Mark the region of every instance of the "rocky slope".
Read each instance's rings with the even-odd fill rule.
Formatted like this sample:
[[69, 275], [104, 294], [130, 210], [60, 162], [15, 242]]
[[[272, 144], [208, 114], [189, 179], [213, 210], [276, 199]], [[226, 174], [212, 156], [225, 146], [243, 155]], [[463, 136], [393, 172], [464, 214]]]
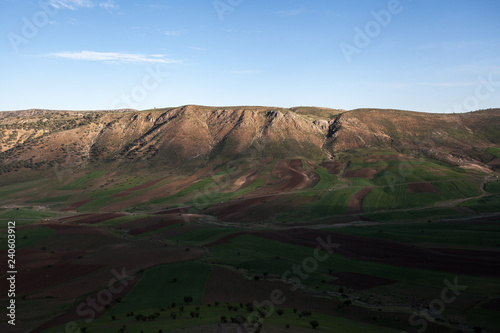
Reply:
[[500, 109], [485, 110], [461, 114], [434, 114], [405, 111], [361, 109], [349, 111], [320, 108], [307, 108], [303, 107], [287, 109], [263, 107], [207, 107], [190, 105], [183, 107], [142, 111], [130, 110], [82, 112], [33, 110], [0, 113], [0, 166], [3, 173], [24, 168], [42, 170], [56, 165], [81, 166], [96, 164], [127, 165], [136, 164], [142, 167], [183, 167], [187, 165], [200, 166], [209, 163], [221, 163], [236, 159], [252, 150], [254, 158], [269, 156], [284, 158], [301, 157], [318, 160], [334, 159], [339, 152], [370, 147], [376, 147], [401, 151], [410, 150], [458, 164], [468, 162], [485, 165], [495, 157], [485, 153], [486, 148], [500, 145]]

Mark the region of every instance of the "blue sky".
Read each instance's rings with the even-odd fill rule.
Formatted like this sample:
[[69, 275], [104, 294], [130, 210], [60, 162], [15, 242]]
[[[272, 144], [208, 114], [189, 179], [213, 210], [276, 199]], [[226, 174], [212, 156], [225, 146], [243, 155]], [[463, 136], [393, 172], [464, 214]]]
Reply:
[[500, 106], [500, 1], [496, 0], [399, 0], [166, 0], [162, 1], [94, 0], [44, 0], [40, 1], [0, 0], [0, 74], [0, 111], [36, 108], [85, 110], [131, 107], [139, 109], [196, 104], [221, 106], [228, 105], [260, 105], [286, 107], [306, 105], [348, 109], [365, 107], [401, 109], [432, 112], [459, 112]]

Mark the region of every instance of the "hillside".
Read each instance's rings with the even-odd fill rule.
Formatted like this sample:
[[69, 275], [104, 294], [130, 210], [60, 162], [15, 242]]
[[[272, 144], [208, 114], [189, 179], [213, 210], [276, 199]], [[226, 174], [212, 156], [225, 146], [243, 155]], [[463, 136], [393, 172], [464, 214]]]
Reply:
[[42, 170], [56, 166], [87, 166], [93, 164], [112, 164], [116, 166], [132, 162], [140, 163], [142, 168], [203, 166], [215, 161], [219, 163], [238, 158], [250, 149], [256, 150], [259, 157], [292, 158], [305, 158], [319, 160], [335, 159], [339, 152], [368, 147], [383, 147], [399, 152], [410, 151], [456, 164], [471, 163], [483, 166], [492, 160], [493, 156], [485, 153], [486, 148], [500, 144], [500, 133], [496, 130], [500, 125], [500, 110], [487, 110], [461, 114], [434, 114], [392, 110], [375, 110], [363, 109], [348, 111], [317, 108], [304, 108], [281, 109], [261, 107], [243, 107], [221, 108], [194, 106], [185, 106], [177, 108], [136, 111], [132, 110], [80, 112], [33, 110], [1, 113], [0, 118], [0, 154], [1, 172], [7, 172], [24, 168]]
[[[428, 332], [497, 332], [500, 299], [499, 221], [500, 110], [485, 110], [461, 114], [433, 114], [393, 110], [362, 109], [349, 111], [320, 108], [206, 107], [192, 105], [169, 109], [102, 111], [64, 111], [26, 110], [0, 114], [0, 222], [16, 221], [18, 330], [47, 333], [60, 332], [75, 325], [83, 332], [194, 332], [237, 331], [237, 325], [251, 325], [250, 314], [261, 319], [262, 332], [420, 332], [424, 324]], [[428, 310], [443, 292], [444, 280], [467, 286], [442, 313]], [[275, 290], [283, 291], [285, 302], [275, 305], [276, 311], [266, 317], [254, 302], [273, 298]], [[91, 319], [80, 312], [88, 297], [100, 299], [102, 305]], [[288, 277], [293, 267], [303, 267], [307, 274]], [[129, 276], [111, 286], [120, 272]], [[0, 331], [8, 331], [6, 319], [0, 321]], [[8, 290], [8, 279], [1, 279], [0, 288]], [[0, 239], [0, 248], [7, 254], [8, 244]], [[113, 291], [112, 297], [103, 301], [105, 290]], [[8, 303], [5, 293], [0, 299], [1, 307]], [[415, 313], [422, 324], [415, 326]]]

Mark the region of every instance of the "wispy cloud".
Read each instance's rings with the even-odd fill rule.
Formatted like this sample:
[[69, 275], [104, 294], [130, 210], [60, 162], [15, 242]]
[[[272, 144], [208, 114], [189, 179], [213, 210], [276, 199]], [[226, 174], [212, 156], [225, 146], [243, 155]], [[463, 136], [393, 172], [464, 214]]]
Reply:
[[283, 17], [289, 17], [298, 15], [304, 12], [306, 10], [303, 8], [297, 8], [299, 9], [287, 10], [281, 10], [277, 12], [276, 11], [276, 15]]
[[254, 74], [258, 74], [262, 72], [258, 70], [234, 70], [230, 72], [232, 73], [230, 74], [243, 75]]
[[46, 56], [50, 56], [75, 60], [94, 61], [102, 61], [112, 63], [161, 63], [165, 64], [176, 63], [180, 63], [180, 60], [171, 59], [162, 54], [153, 54], [149, 55], [141, 54], [124, 53], [116, 52], [106, 52], [84, 51], [76, 51], [74, 52], [63, 52], [51, 53]]
[[90, 0], [50, 0], [49, 3], [54, 7], [60, 9], [65, 9], [76, 10], [82, 8], [93, 8], [97, 6], [103, 8], [107, 10], [118, 9], [119, 5], [113, 0], [96, 1]]
[[182, 36], [187, 34], [188, 32], [188, 30], [182, 29], [179, 30], [163, 31], [163, 34], [167, 36]]
[[75, 10], [79, 8], [90, 8], [94, 7], [94, 2], [89, 0], [50, 0], [50, 4], [54, 7], [60, 9], [68, 9]]
[[118, 9], [119, 7], [114, 0], [107, 0], [99, 3], [99, 5], [100, 7], [105, 9], [109, 11], [110, 10]]
[[190, 46], [190, 49], [198, 51], [205, 51], [206, 49], [207, 48], [197, 47], [192, 46], [191, 48]]

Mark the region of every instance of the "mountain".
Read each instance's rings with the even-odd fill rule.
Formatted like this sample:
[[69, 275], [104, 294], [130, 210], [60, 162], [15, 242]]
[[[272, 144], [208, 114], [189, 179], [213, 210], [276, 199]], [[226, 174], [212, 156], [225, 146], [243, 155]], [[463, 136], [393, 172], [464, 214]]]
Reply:
[[[348, 214], [353, 218], [371, 218], [360, 214], [398, 208], [403, 209], [432, 207], [437, 204], [457, 206], [467, 199], [483, 200], [488, 193], [484, 187], [498, 171], [500, 154], [500, 113], [497, 109], [458, 114], [435, 114], [393, 110], [361, 109], [350, 111], [308, 107], [285, 108], [253, 107], [209, 107], [189, 105], [183, 107], [142, 111], [130, 110], [106, 111], [57, 111], [35, 110], [2, 113], [1, 119], [0, 184], [12, 187], [2, 199], [4, 205], [30, 205], [41, 202], [54, 211], [144, 211], [148, 212], [185, 206], [191, 212], [226, 221], [277, 221], [308, 220]], [[13, 194], [24, 182], [41, 180], [28, 191]], [[485, 205], [490, 208], [499, 198], [493, 195]]]
[[131, 110], [82, 112], [35, 110], [4, 112], [0, 114], [0, 157], [2, 173], [26, 167], [37, 170], [41, 170], [58, 165], [69, 166], [88, 166], [93, 164], [128, 165], [133, 162], [149, 168], [170, 167], [202, 166], [212, 163], [222, 163], [240, 156], [250, 149], [256, 149], [260, 157], [321, 159], [333, 159], [341, 152], [355, 149], [376, 147], [402, 152], [409, 150], [456, 164], [472, 164], [483, 168], [493, 157], [485, 153], [486, 148], [500, 144], [500, 113], [498, 109], [485, 110], [461, 114], [437, 114], [392, 110], [362, 109], [347, 111], [322, 108], [300, 107], [288, 109], [263, 107], [208, 107], [188, 105], [183, 107], [142, 111]]

